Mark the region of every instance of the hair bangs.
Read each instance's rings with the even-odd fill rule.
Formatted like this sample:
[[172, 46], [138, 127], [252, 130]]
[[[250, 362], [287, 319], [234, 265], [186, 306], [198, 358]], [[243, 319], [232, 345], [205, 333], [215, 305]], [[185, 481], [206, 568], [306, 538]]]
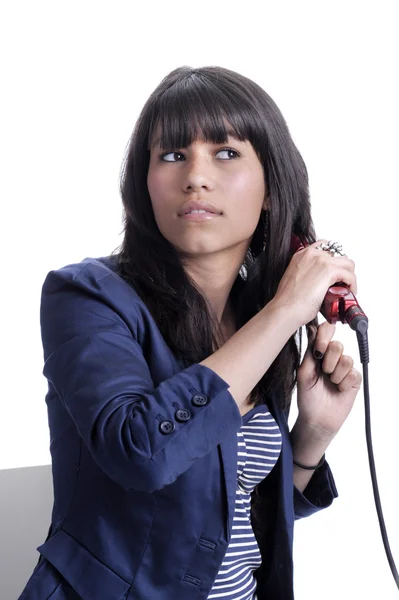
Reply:
[[157, 139], [152, 140], [154, 145], [158, 144], [162, 149], [187, 148], [196, 138], [211, 143], [226, 143], [230, 134], [241, 141], [252, 140], [257, 137], [254, 133], [253, 110], [248, 107], [248, 99], [245, 99], [224, 82], [217, 85], [205, 78], [197, 76], [192, 76], [177, 82], [163, 93], [158, 100], [158, 105], [155, 109], [156, 115], [152, 121], [154, 125], [150, 134], [150, 141], [157, 130]]

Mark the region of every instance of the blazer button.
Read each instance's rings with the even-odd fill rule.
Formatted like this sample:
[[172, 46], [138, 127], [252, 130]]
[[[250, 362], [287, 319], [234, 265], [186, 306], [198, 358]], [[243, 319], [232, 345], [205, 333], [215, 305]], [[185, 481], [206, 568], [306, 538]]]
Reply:
[[191, 414], [188, 410], [184, 409], [180, 409], [176, 411], [175, 416], [176, 420], [179, 421], [183, 422], [187, 421], [191, 418]]
[[199, 394], [192, 397], [192, 404], [195, 406], [203, 406], [207, 404], [208, 403], [208, 399], [206, 395]]
[[175, 428], [175, 424], [171, 421], [169, 420], [165, 420], [161, 422], [159, 426], [159, 429], [162, 433], [167, 434], [171, 433]]

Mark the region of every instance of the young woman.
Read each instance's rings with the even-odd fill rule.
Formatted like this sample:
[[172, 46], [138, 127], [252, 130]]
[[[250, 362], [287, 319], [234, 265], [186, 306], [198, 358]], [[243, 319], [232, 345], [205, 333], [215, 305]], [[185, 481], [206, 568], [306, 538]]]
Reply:
[[[221, 67], [180, 67], [164, 78], [145, 104], [131, 138], [121, 178], [121, 193], [124, 209], [124, 238], [121, 247], [106, 257], [88, 258], [49, 272], [42, 289], [41, 321], [54, 484], [54, 505], [49, 536], [39, 548], [40, 559], [20, 598], [24, 600], [207, 600], [293, 600], [293, 521], [329, 506], [338, 493], [323, 454], [349, 414], [362, 381], [340, 342], [332, 340], [335, 327], [327, 322], [318, 326], [317, 315], [329, 285], [342, 280], [356, 293], [354, 261], [325, 252], [324, 239], [316, 240], [310, 210], [307, 170], [276, 104], [262, 88], [246, 77]], [[296, 385], [299, 414], [291, 433], [287, 424], [292, 392]], [[292, 255], [291, 237], [294, 233], [310, 245]], [[308, 347], [301, 364], [302, 329], [306, 324]], [[312, 351], [324, 353], [323, 360], [314, 358]]]

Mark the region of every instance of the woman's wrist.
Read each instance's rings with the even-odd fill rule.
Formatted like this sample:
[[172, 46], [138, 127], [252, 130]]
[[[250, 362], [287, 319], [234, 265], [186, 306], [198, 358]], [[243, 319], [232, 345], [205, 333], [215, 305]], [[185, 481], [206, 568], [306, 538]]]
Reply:
[[306, 425], [298, 418], [293, 427], [290, 433], [291, 444], [292, 446], [293, 460], [303, 466], [294, 463], [293, 469], [294, 485], [299, 491], [303, 492], [308, 484], [316, 469], [308, 469], [302, 467], [316, 467], [323, 466], [319, 463], [324, 462], [325, 453], [334, 436], [322, 434], [316, 427]]
[[298, 418], [293, 427], [290, 433], [293, 455], [294, 459], [303, 464], [317, 465], [335, 436], [330, 434], [325, 433], [312, 426], [306, 425]]

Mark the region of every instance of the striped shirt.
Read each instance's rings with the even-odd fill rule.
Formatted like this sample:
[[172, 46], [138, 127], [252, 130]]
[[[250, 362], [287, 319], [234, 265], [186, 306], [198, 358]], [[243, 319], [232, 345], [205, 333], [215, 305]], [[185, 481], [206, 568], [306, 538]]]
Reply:
[[277, 461], [281, 450], [281, 434], [278, 426], [269, 411], [267, 405], [263, 404], [255, 407], [246, 413], [242, 418], [242, 425], [237, 434], [238, 451], [237, 472], [237, 483], [235, 509], [231, 538], [223, 561], [209, 595], [207, 599], [240, 600], [257, 600], [256, 591], [257, 583], [253, 572], [261, 566], [261, 557], [258, 545], [251, 524], [251, 500], [250, 495], [256, 485], [270, 473]]

